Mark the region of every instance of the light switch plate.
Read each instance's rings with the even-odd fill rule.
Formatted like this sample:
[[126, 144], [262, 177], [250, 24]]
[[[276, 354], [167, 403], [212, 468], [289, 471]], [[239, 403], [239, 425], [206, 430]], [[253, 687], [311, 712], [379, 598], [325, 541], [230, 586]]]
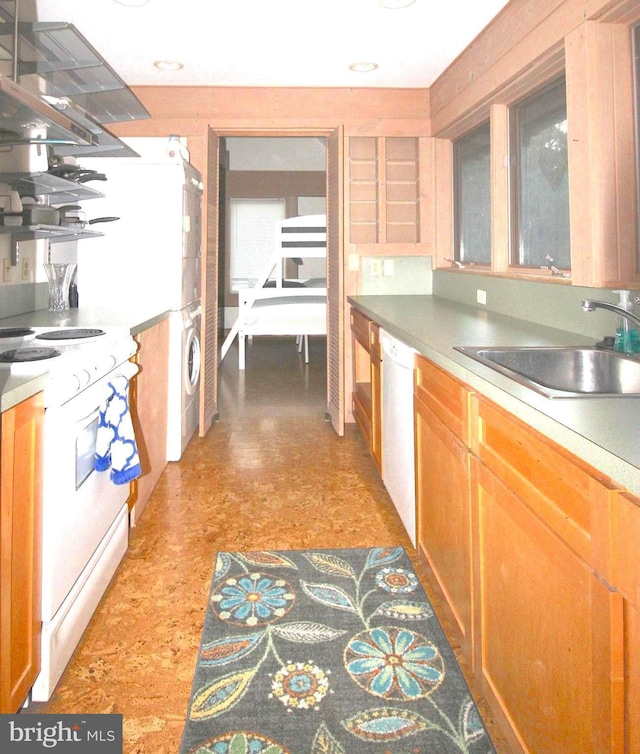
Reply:
[[382, 259], [370, 259], [370, 273], [372, 277], [380, 277], [382, 274]]

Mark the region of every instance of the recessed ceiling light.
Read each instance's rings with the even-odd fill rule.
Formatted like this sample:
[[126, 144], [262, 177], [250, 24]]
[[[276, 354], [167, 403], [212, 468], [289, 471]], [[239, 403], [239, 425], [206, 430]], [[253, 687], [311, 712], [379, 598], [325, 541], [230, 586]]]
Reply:
[[183, 64], [177, 61], [167, 60], [157, 60], [159, 61], [154, 61], [153, 65], [157, 68], [161, 70], [170, 71], [176, 71], [181, 69], [185, 66]]
[[134, 7], [142, 6], [148, 4], [149, 0], [113, 0], [122, 5]]
[[390, 9], [398, 9], [407, 7], [413, 4], [416, 0], [379, 0], [379, 3], [382, 7]]
[[371, 62], [359, 62], [350, 65], [349, 67], [351, 71], [358, 72], [369, 72], [374, 70], [378, 68], [378, 64]]

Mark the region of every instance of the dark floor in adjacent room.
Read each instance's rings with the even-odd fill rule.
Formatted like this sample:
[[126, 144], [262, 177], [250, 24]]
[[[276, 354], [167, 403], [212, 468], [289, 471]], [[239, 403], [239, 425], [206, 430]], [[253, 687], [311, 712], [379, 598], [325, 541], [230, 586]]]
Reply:
[[[31, 705], [25, 713], [123, 713], [126, 754], [175, 754], [179, 748], [216, 550], [248, 550], [361, 547], [403, 545], [411, 556], [439, 616], [438, 604], [365, 445], [354, 424], [347, 425], [345, 437], [338, 437], [325, 417], [326, 395], [324, 340], [310, 338], [310, 364], [306, 367], [291, 338], [260, 338], [248, 345], [246, 371], [238, 372], [236, 350], [232, 348], [221, 366], [219, 394], [220, 416], [205, 438], [194, 437], [180, 462], [168, 464], [137, 527], [131, 530], [129, 550], [49, 703]], [[499, 753], [510, 751], [490, 715], [464, 660], [460, 662]]]

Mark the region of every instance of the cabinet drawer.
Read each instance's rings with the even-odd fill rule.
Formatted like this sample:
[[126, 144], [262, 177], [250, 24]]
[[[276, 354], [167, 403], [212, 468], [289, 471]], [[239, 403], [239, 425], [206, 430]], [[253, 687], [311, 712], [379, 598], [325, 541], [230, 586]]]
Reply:
[[416, 397], [429, 407], [439, 420], [453, 432], [465, 445], [470, 446], [469, 428], [470, 429], [469, 413], [471, 390], [464, 384], [421, 355], [417, 355], [414, 383], [414, 389]]
[[368, 352], [370, 347], [369, 325], [371, 320], [357, 310], [353, 309], [351, 311], [351, 329], [353, 336]]
[[366, 392], [362, 391], [352, 393], [352, 409], [354, 418], [368, 447], [371, 447], [371, 433], [372, 429], [371, 412], [371, 402], [370, 398], [367, 400]]
[[578, 458], [486, 399], [475, 395], [472, 399], [474, 426], [471, 433], [474, 453], [488, 467], [557, 534], [586, 562], [611, 584], [614, 584], [613, 537], [616, 500], [619, 490], [610, 479], [604, 476]]
[[638, 549], [640, 545], [640, 499], [628, 493], [621, 493], [618, 500], [617, 509], [617, 518], [615, 532], [615, 558], [616, 568], [615, 585], [623, 595], [636, 609], [640, 612], [640, 559], [638, 555]]
[[379, 337], [380, 327], [377, 323], [370, 321], [369, 326], [369, 350], [373, 361], [375, 357], [380, 362], [380, 335]]

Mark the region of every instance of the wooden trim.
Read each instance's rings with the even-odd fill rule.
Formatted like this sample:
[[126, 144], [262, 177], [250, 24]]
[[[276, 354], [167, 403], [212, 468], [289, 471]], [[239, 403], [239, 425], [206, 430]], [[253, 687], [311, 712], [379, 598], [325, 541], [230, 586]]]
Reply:
[[[255, 134], [280, 132], [288, 136], [295, 128], [301, 136], [312, 129], [323, 128], [327, 137], [336, 123], [343, 123], [351, 129], [349, 133], [375, 128], [387, 120], [395, 123], [412, 122], [418, 134], [428, 123], [430, 108], [428, 89], [402, 88], [316, 87], [214, 87], [200, 86], [170, 87], [134, 86], [133, 90], [151, 114], [151, 121], [175, 119], [178, 113], [183, 122], [205, 121], [221, 135], [229, 135], [226, 129], [239, 135], [244, 135], [248, 129], [254, 129]], [[118, 129], [128, 129], [127, 124], [117, 124]]]
[[491, 107], [491, 145], [490, 149], [491, 171], [491, 268], [493, 272], [506, 272], [509, 268], [510, 233], [510, 212], [511, 208], [510, 193], [510, 176], [509, 121], [509, 110], [507, 106], [502, 104], [496, 104]]
[[434, 181], [435, 223], [434, 229], [435, 237], [435, 267], [446, 266], [450, 265], [445, 258], [451, 258], [453, 254], [454, 233], [453, 226], [453, 145], [451, 141], [437, 138], [434, 142], [433, 165]]
[[622, 280], [640, 281], [637, 271], [637, 192], [634, 159], [628, 158], [635, 153], [631, 43], [629, 32], [625, 27], [588, 21], [567, 38], [567, 104], [569, 131], [569, 157], [572, 261], [572, 277], [574, 284], [589, 286], [615, 284]]
[[386, 139], [382, 138], [377, 140], [378, 142], [377, 150], [378, 156], [378, 195], [377, 206], [378, 212], [377, 222], [378, 232], [378, 242], [385, 245], [387, 238], [387, 203], [386, 199], [387, 191], [387, 146]]
[[204, 436], [210, 428], [218, 410], [218, 298], [219, 206], [220, 138], [212, 128], [208, 130], [207, 169], [205, 173], [206, 194], [203, 199], [206, 231], [206, 243], [203, 248], [202, 261], [202, 310], [201, 333], [202, 361], [200, 383], [199, 436]]
[[343, 128], [338, 127], [327, 140], [327, 309], [328, 313], [327, 332], [327, 411], [333, 427], [339, 437], [344, 434], [346, 406], [345, 389], [345, 368], [348, 336], [345, 331], [345, 315], [347, 308], [345, 285], [344, 240], [344, 226], [346, 222], [344, 199], [344, 169], [346, 145]]
[[419, 157], [419, 223], [421, 231], [421, 246], [425, 253], [433, 257], [435, 255], [434, 234], [431, 229], [436, 227], [436, 214], [433, 161], [434, 139], [423, 137], [418, 142]]
[[534, 3], [509, 3], [431, 87], [431, 104], [432, 134], [439, 136], [452, 136], [447, 129], [453, 128], [464, 118], [469, 120], [483, 103], [522, 96], [523, 91], [530, 91], [563, 70], [561, 53], [565, 36], [584, 22], [584, 3], [579, 0], [538, 0]]

